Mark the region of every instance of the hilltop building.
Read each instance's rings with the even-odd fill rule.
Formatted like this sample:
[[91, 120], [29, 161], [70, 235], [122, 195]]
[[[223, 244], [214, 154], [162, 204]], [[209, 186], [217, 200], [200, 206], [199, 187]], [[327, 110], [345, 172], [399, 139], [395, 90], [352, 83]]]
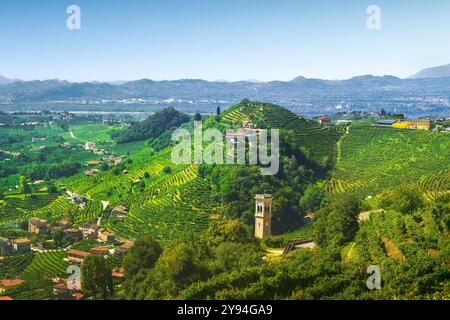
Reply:
[[255, 222], [255, 237], [261, 239], [272, 235], [271, 231], [272, 217], [272, 201], [273, 199], [272, 195], [264, 194], [260, 194], [255, 196], [256, 203]]
[[324, 125], [330, 125], [331, 123], [331, 119], [329, 117], [325, 116], [320, 116], [318, 120], [319, 124]]

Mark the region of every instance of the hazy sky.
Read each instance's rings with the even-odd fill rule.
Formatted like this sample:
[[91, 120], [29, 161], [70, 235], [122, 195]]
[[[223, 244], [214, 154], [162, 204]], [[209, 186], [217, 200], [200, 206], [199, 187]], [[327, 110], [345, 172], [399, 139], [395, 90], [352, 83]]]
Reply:
[[[450, 1], [446, 0], [304, 0], [62, 0], [0, 0], [0, 75], [27, 80], [57, 78], [75, 81], [110, 81], [114, 80], [202, 78], [208, 80], [239, 80], [246, 79], [269, 80], [289, 80], [300, 75], [330, 79], [341, 79], [363, 74], [408, 76], [423, 68], [450, 63]], [[366, 27], [367, 7], [372, 4], [378, 5], [381, 9], [382, 29], [377, 32]], [[81, 9], [81, 30], [70, 31], [66, 28], [67, 6], [77, 4]]]

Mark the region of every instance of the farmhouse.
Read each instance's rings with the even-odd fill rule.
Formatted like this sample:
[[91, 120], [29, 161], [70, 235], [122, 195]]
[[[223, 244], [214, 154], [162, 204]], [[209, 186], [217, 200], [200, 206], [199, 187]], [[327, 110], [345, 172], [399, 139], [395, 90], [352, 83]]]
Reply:
[[21, 238], [11, 241], [11, 242], [13, 250], [16, 253], [26, 253], [30, 251], [31, 249], [31, 241], [27, 238]]
[[63, 231], [64, 235], [64, 240], [68, 242], [73, 242], [71, 243], [77, 242], [83, 239], [83, 237], [82, 232], [78, 229], [66, 229]]
[[28, 231], [29, 233], [40, 234], [44, 234], [50, 231], [50, 227], [47, 221], [42, 219], [37, 218], [33, 218], [29, 220], [28, 227]]
[[96, 237], [97, 231], [99, 228], [96, 224], [84, 223], [77, 228], [82, 232], [82, 234], [84, 239], [95, 239]]
[[90, 253], [77, 250], [69, 250], [68, 253], [68, 261], [81, 264], [86, 257], [92, 254]]

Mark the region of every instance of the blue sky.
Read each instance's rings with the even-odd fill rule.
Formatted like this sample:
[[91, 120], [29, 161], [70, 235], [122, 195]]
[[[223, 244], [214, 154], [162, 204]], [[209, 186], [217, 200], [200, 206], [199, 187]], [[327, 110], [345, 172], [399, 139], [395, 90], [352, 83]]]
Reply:
[[[2, 0], [0, 8], [0, 75], [28, 80], [56, 78], [74, 81], [111, 81], [115, 80], [200, 78], [208, 80], [240, 80], [244, 79], [271, 80], [289, 80], [300, 75], [330, 79], [342, 79], [363, 74], [408, 76], [423, 68], [450, 63], [450, 0], [309, 0], [61, 0]], [[71, 31], [66, 28], [67, 7], [73, 3], [81, 7], [82, 30]], [[367, 7], [373, 3], [381, 8], [382, 29], [378, 31], [366, 29]]]

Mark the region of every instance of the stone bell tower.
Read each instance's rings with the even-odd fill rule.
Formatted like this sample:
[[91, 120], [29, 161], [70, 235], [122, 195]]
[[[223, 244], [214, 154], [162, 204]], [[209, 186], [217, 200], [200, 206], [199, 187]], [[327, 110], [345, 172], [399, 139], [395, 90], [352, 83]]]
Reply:
[[272, 202], [273, 198], [272, 195], [264, 194], [259, 194], [255, 196], [256, 203], [255, 220], [255, 237], [261, 239], [265, 237], [271, 236], [272, 212]]

